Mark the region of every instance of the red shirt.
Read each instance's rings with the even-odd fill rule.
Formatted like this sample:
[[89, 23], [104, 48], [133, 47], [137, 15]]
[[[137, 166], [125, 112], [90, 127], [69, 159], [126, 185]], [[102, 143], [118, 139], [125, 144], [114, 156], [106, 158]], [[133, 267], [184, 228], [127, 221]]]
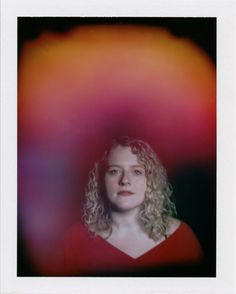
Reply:
[[66, 272], [66, 275], [75, 276], [130, 276], [151, 275], [159, 274], [161, 270], [165, 269], [176, 268], [176, 266], [182, 266], [198, 264], [202, 257], [202, 250], [198, 240], [191, 229], [187, 224], [182, 222], [181, 224], [174, 233], [161, 243], [139, 257], [135, 259], [129, 256], [110, 244], [105, 240], [98, 236], [95, 237], [88, 232], [86, 228], [81, 225], [78, 225], [72, 228], [68, 234], [65, 241], [64, 256], [64, 264]]

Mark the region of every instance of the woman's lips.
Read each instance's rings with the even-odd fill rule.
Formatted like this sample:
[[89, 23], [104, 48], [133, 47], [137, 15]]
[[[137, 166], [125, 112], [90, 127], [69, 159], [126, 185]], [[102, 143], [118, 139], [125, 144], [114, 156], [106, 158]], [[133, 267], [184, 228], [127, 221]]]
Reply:
[[120, 191], [119, 190], [118, 195], [123, 196], [130, 196], [134, 194], [133, 192], [129, 191]]

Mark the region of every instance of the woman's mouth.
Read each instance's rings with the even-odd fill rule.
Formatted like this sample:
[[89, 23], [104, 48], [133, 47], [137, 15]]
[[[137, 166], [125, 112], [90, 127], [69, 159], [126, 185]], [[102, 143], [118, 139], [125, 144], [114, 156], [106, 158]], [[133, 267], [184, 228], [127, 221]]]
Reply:
[[118, 195], [123, 196], [130, 196], [134, 194], [132, 191], [125, 190], [123, 191], [124, 190], [120, 191], [119, 190]]

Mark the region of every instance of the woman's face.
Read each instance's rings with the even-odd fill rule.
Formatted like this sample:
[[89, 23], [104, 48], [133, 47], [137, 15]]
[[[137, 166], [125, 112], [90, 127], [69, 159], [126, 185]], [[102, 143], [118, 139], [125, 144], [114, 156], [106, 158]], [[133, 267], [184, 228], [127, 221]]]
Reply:
[[120, 211], [126, 211], [138, 209], [143, 202], [145, 197], [145, 193], [147, 186], [147, 182], [144, 167], [137, 161], [137, 156], [132, 153], [130, 147], [118, 146], [112, 149], [108, 157], [108, 166], [105, 175], [105, 187], [108, 199], [112, 205], [111, 205], [113, 209]]

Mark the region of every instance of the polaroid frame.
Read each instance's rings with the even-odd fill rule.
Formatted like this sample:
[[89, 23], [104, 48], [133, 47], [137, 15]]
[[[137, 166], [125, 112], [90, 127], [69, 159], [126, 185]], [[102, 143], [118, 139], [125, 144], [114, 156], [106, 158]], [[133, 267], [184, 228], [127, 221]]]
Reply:
[[[234, 4], [229, 1], [211, 3], [210, 1], [194, 1], [191, 5], [184, 1], [179, 1], [174, 4], [167, 1], [151, 2], [148, 7], [142, 2], [115, 3], [110, 7], [105, 0], [99, 3], [71, 2], [61, 6], [54, 1], [49, 5], [46, 1], [32, 5], [28, 0], [20, 3], [12, 0], [3, 2], [1, 20], [1, 95], [2, 99], [1, 116], [1, 185], [1, 268], [0, 277], [1, 293], [71, 293], [121, 293], [137, 293], [141, 294], [148, 293], [156, 294], [183, 293], [207, 294], [212, 293], [234, 293], [235, 289], [234, 277], [235, 273], [235, 218], [233, 213], [235, 205], [234, 194], [235, 188], [234, 184], [235, 144], [234, 98], [235, 89], [233, 83], [235, 60], [234, 52], [235, 44], [235, 38], [232, 34], [234, 24]], [[17, 187], [17, 62], [17, 16], [48, 16], [56, 16], [179, 16], [208, 16], [217, 18], [217, 132], [217, 253], [217, 278], [113, 278], [24, 278], [16, 276], [16, 267]]]

